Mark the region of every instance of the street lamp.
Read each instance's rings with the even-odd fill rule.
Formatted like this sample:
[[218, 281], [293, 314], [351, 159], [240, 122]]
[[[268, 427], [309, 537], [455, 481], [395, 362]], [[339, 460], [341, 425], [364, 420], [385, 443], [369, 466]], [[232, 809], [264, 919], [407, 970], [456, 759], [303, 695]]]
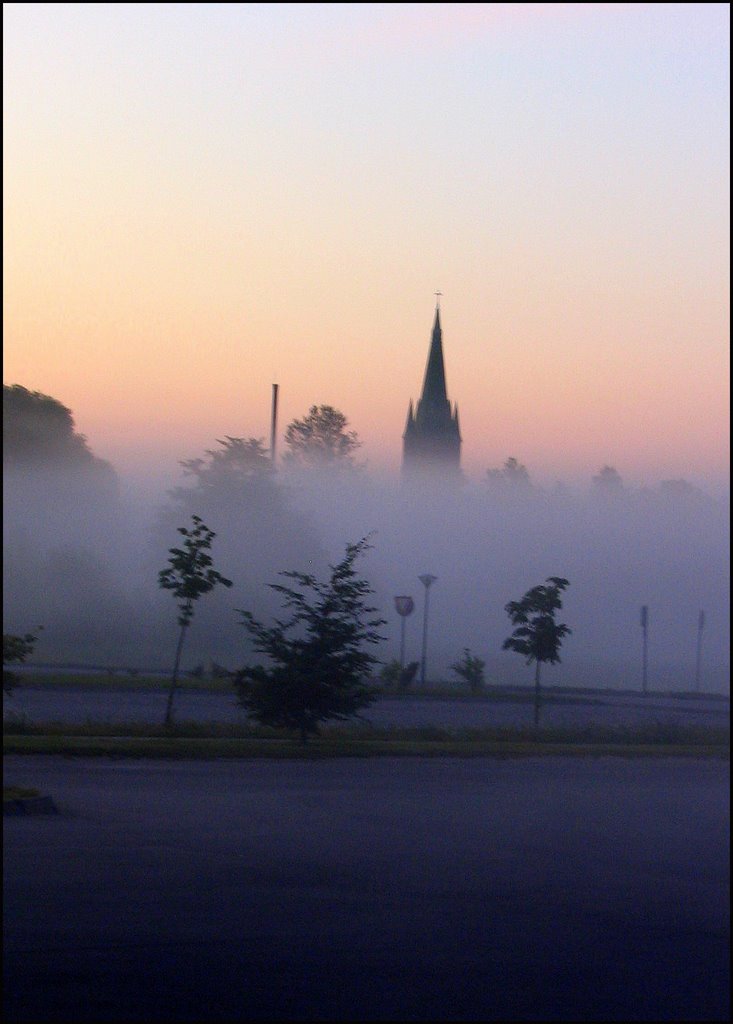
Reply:
[[411, 614], [414, 609], [414, 602], [412, 596], [395, 596], [394, 600], [396, 610], [401, 618], [401, 633], [400, 656], [400, 669], [404, 670], [405, 650], [405, 628], [406, 618]]
[[437, 577], [431, 574], [423, 574], [418, 577], [425, 588], [424, 615], [422, 645], [421, 676], [421, 686], [425, 688], [426, 676], [427, 635], [429, 596], [429, 589], [433, 582], [437, 581]]
[[647, 674], [648, 652], [648, 606], [644, 604], [641, 608], [640, 622], [642, 629], [642, 637], [643, 641], [642, 648], [642, 691], [645, 696], [647, 693]]
[[695, 688], [696, 692], [700, 692], [701, 676], [702, 636], [705, 623], [705, 612], [700, 610], [698, 618], [697, 643], [696, 648], [696, 660], [695, 683]]

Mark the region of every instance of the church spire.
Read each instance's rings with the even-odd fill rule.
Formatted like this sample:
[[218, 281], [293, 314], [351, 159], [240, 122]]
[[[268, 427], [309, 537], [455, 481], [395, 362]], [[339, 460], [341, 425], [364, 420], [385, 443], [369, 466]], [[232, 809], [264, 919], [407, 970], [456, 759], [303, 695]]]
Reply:
[[426, 408], [438, 409], [443, 407], [447, 402], [447, 394], [442, 343], [442, 330], [440, 320], [439, 300], [436, 307], [431, 343], [422, 392], [421, 401]]
[[455, 476], [460, 474], [460, 451], [461, 443], [457, 407], [451, 408], [447, 395], [439, 301], [440, 295], [438, 291], [431, 341], [421, 397], [414, 408], [410, 401], [405, 431], [403, 435], [403, 473], [407, 475], [428, 470], [435, 470]]

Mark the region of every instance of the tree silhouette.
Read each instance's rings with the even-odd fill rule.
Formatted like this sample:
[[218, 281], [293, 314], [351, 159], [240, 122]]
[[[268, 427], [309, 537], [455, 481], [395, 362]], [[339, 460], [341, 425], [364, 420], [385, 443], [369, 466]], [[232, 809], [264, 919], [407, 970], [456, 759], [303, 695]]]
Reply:
[[380, 677], [384, 682], [387, 689], [395, 689], [405, 693], [408, 690], [414, 681], [420, 666], [420, 661], [413, 661], [404, 666], [401, 665], [399, 659], [395, 659], [386, 663], [380, 673]]
[[84, 436], [76, 431], [72, 412], [58, 400], [37, 391], [31, 391], [20, 385], [3, 385], [3, 464], [9, 468], [27, 468], [34, 467], [91, 470], [110, 486], [117, 481], [111, 464], [93, 455]]
[[535, 663], [534, 725], [539, 726], [540, 692], [540, 669], [543, 662], [556, 663], [560, 661], [559, 652], [563, 637], [572, 632], [567, 625], [555, 623], [555, 612], [563, 606], [559, 594], [569, 586], [568, 580], [558, 577], [548, 577], [545, 585], [538, 585], [528, 591], [520, 601], [511, 601], [504, 607], [515, 628], [511, 636], [504, 641], [503, 649], [513, 650], [525, 656], [527, 664]]
[[243, 623], [253, 638], [255, 651], [269, 656], [270, 666], [246, 666], [234, 675], [240, 703], [251, 717], [263, 724], [297, 730], [303, 744], [318, 731], [319, 723], [332, 719], [346, 719], [373, 701], [378, 691], [368, 683], [368, 674], [377, 660], [367, 648], [383, 639], [376, 630], [385, 622], [367, 602], [372, 591], [367, 581], [358, 578], [354, 569], [354, 561], [370, 547], [366, 538], [355, 544], [348, 544], [344, 558], [334, 567], [326, 583], [320, 582], [312, 575], [291, 571], [279, 573], [295, 585], [271, 584], [271, 589], [280, 594], [289, 617], [268, 628], [246, 611], [242, 611]]
[[[297, 565], [326, 567], [329, 558], [322, 546], [313, 521], [295, 506], [294, 493], [288, 486], [285, 473], [277, 473], [261, 439], [223, 436], [197, 457], [179, 461], [184, 474], [178, 486], [168, 492], [169, 501], [157, 511], [149, 555], [156, 570], [160, 567], [160, 552], [166, 550], [179, 525], [190, 521], [190, 516], [195, 513], [207, 523], [216, 523], [217, 536], [215, 541], [216, 561], [236, 583], [240, 595], [239, 606], [249, 607], [259, 581], [274, 580], [280, 568]], [[243, 636], [236, 628], [231, 636], [219, 627], [227, 596], [221, 588], [197, 610], [196, 637], [186, 638], [197, 645], [197, 660], [214, 660], [231, 668], [243, 663], [248, 646], [242, 651]], [[278, 615], [279, 607], [275, 594], [267, 592], [261, 611], [263, 617]]]
[[9, 694], [17, 683], [19, 678], [17, 674], [4, 667], [9, 664], [22, 664], [32, 652], [38, 639], [36, 635], [28, 633], [23, 635], [3, 634], [3, 692]]
[[202, 492], [232, 491], [255, 480], [266, 479], [272, 475], [273, 468], [269, 453], [265, 448], [262, 439], [234, 437], [228, 436], [223, 440], [218, 440], [219, 449], [209, 449], [205, 451], [206, 458], [189, 459], [181, 462], [184, 474], [194, 478], [196, 488]]
[[624, 490], [624, 486], [621, 476], [613, 466], [604, 465], [597, 475], [592, 478], [593, 489], [596, 494], [606, 496], [614, 496], [621, 495]]
[[308, 415], [301, 420], [295, 419], [287, 427], [285, 437], [287, 449], [284, 455], [284, 462], [289, 465], [312, 469], [315, 468], [354, 467], [353, 455], [361, 444], [355, 431], [347, 431], [348, 421], [345, 415], [329, 405], [314, 406], [310, 408]]
[[464, 648], [462, 658], [451, 666], [451, 670], [461, 679], [468, 684], [471, 694], [476, 695], [483, 691], [485, 683], [484, 670], [486, 665], [484, 660], [472, 654], [469, 648]]
[[698, 509], [711, 505], [711, 499], [704, 491], [684, 479], [679, 478], [660, 481], [658, 495], [668, 507], [680, 509]]
[[487, 470], [487, 482], [492, 485], [497, 484], [501, 486], [508, 486], [514, 488], [528, 489], [532, 486], [527, 468], [514, 457], [510, 457], [505, 462], [501, 469], [491, 469]]
[[172, 590], [178, 601], [179, 612], [178, 623], [181, 628], [178, 641], [165, 715], [165, 726], [171, 725], [173, 714], [173, 701], [178, 678], [181, 654], [186, 631], [193, 617], [194, 603], [201, 596], [209, 592], [218, 584], [230, 588], [233, 582], [212, 568], [212, 560], [208, 552], [215, 534], [203, 522], [199, 516], [192, 515], [192, 530], [180, 526], [177, 531], [185, 538], [183, 548], [170, 548], [170, 567], [159, 572], [159, 585], [162, 589]]

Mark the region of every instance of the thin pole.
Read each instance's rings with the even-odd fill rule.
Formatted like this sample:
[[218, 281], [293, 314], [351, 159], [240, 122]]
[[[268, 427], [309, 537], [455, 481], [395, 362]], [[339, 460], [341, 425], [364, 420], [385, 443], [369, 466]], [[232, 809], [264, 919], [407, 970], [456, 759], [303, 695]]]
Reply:
[[405, 643], [406, 621], [406, 616], [401, 616], [401, 633], [400, 656], [400, 667], [403, 671], [405, 660]]
[[423, 625], [422, 659], [421, 666], [421, 686], [425, 687], [426, 673], [427, 639], [428, 610], [429, 602], [429, 589], [432, 584], [438, 578], [430, 573], [420, 575], [418, 578], [425, 588], [424, 620]]
[[[176, 650], [173, 672], [169, 689], [164, 723], [166, 727], [171, 725], [173, 720], [173, 705], [174, 695], [176, 691], [182, 650], [186, 632], [190, 622], [190, 618], [182, 623]], [[190, 599], [187, 603], [186, 611], [190, 614], [191, 606]]]
[[645, 696], [647, 693], [648, 650], [648, 606], [644, 605], [641, 610], [641, 620], [643, 639], [642, 662], [642, 691]]
[[425, 584], [425, 591], [424, 614], [423, 628], [422, 645], [421, 674], [421, 686], [425, 688], [426, 676], [427, 637], [428, 616], [429, 598], [429, 584]]
[[277, 407], [278, 405], [278, 394], [279, 384], [272, 384], [272, 403], [271, 426], [271, 443], [270, 450], [272, 463], [275, 464], [276, 456]]
[[429, 589], [433, 582], [437, 580], [437, 576], [427, 573], [419, 576], [418, 578], [425, 588], [424, 620], [423, 625], [422, 659], [421, 670], [421, 684], [424, 689], [426, 674], [427, 638], [428, 611], [429, 603]]
[[705, 614], [703, 610], [700, 610], [698, 620], [696, 654], [695, 690], [699, 693], [701, 684], [701, 664], [702, 642], [702, 637], [705, 621]]

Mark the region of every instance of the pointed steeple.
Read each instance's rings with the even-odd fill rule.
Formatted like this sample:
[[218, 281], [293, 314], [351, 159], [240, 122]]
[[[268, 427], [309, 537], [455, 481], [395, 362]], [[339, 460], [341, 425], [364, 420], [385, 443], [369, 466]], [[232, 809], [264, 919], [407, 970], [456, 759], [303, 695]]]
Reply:
[[412, 400], [410, 400], [406, 424], [404, 433], [403, 438], [409, 434], [414, 428], [414, 411], [413, 404]]
[[442, 343], [442, 334], [439, 304], [436, 304], [435, 319], [432, 332], [432, 336], [421, 399], [421, 403], [427, 408], [442, 409], [447, 402], [447, 394]]
[[403, 435], [403, 474], [410, 475], [428, 470], [455, 475], [460, 474], [460, 452], [461, 442], [457, 406], [452, 408], [447, 396], [439, 303], [437, 303], [421, 398], [415, 407], [410, 403], [405, 431]]

